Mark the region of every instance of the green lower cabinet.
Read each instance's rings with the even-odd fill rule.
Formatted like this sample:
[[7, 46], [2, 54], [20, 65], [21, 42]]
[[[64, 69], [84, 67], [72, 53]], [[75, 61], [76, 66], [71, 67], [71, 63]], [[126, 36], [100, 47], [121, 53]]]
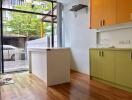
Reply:
[[105, 50], [107, 51], [102, 51], [103, 53], [102, 59], [103, 57], [102, 62], [103, 62], [102, 67], [102, 75], [103, 73], [102, 79], [107, 80], [105, 81], [115, 82], [115, 72], [114, 59], [115, 57], [113, 56], [115, 56], [113, 51], [111, 51]]
[[126, 90], [130, 92], [132, 92], [132, 50], [108, 50], [98, 49], [100, 50], [96, 49], [91, 49], [90, 52], [90, 67], [91, 73], [90, 73], [93, 78], [94, 79], [98, 80], [102, 82], [107, 83], [118, 88]]
[[115, 61], [116, 75], [116, 83], [127, 87], [130, 88], [132, 88], [132, 51], [115, 51], [116, 53]]
[[107, 51], [103, 50], [90, 50], [90, 58], [91, 72], [91, 76], [99, 78], [107, 81], [114, 82], [115, 82], [115, 74], [114, 59], [114, 54], [113, 54], [114, 52], [106, 50]]
[[99, 78], [102, 78], [102, 70], [101, 61], [102, 63], [101, 59], [102, 59], [101, 55], [101, 51], [97, 50], [90, 50], [90, 60], [91, 64], [90, 62], [91, 66], [91, 70], [90, 68], [91, 72], [91, 76]]

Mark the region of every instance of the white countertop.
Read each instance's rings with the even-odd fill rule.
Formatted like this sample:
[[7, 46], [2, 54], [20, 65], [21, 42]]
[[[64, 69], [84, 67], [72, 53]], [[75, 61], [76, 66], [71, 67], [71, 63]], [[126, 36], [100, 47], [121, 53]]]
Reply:
[[66, 50], [71, 48], [63, 48], [59, 47], [57, 48], [28, 48], [28, 51], [44, 51], [57, 50], [64, 50], [62, 49]]
[[121, 50], [132, 50], [132, 48], [90, 48], [90, 50], [116, 50], [114, 51], [118, 50], [116, 51]]

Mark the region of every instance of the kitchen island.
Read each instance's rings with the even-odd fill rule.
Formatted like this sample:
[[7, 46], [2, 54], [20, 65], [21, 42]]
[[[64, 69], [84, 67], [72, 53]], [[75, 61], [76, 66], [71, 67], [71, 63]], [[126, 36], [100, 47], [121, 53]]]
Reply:
[[48, 86], [49, 86], [65, 83], [70, 82], [70, 49], [68, 48], [30, 48], [28, 49], [29, 55], [29, 69], [30, 69], [29, 71], [40, 79], [44, 81], [47, 85]]

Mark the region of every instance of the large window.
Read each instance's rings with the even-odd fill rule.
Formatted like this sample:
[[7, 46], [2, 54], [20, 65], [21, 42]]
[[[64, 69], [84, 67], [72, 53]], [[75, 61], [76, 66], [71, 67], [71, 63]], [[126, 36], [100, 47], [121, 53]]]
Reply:
[[2, 67], [4, 73], [4, 71], [6, 72], [22, 70], [28, 70], [28, 61], [27, 63], [28, 55], [27, 48], [34, 47], [57, 47], [57, 38], [56, 31], [57, 23], [56, 25], [57, 20], [56, 7], [56, 3], [55, 1], [37, 0], [3, 0], [2, 7], [2, 18], [1, 20], [3, 24], [1, 25], [2, 29], [1, 34], [2, 38], [1, 38], [3, 58], [3, 62]]
[[1, 78], [2, 68], [3, 63], [2, 65], [3, 62], [2, 61], [2, 48], [1, 41], [2, 43], [1, 39], [2, 29], [2, 2], [0, 0], [0, 76]]

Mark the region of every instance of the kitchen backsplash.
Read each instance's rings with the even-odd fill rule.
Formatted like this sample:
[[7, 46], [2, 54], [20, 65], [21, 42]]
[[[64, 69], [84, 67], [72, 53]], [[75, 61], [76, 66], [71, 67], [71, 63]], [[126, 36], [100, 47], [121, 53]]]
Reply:
[[97, 47], [109, 47], [124, 48], [132, 48], [132, 28], [128, 28], [126, 29], [121, 29], [109, 31], [102, 32], [98, 33], [98, 34], [97, 41], [98, 39]]

